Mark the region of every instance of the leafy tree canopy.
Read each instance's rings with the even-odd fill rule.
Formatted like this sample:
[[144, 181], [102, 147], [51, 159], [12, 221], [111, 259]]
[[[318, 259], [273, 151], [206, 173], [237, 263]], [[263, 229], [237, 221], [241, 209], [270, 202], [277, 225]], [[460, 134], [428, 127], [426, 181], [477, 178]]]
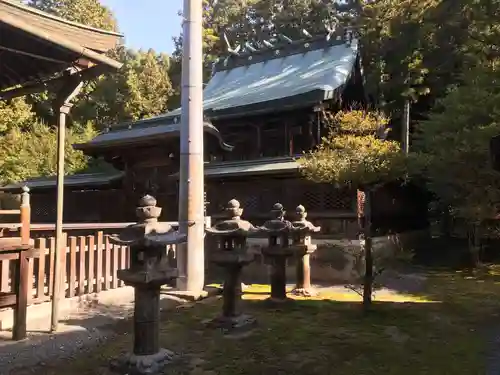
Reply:
[[[52, 175], [56, 174], [57, 168], [57, 133], [55, 129], [38, 122], [31, 123], [29, 131], [24, 131], [16, 127], [10, 130], [1, 138], [0, 145], [0, 174], [2, 183], [21, 181], [32, 177]], [[92, 126], [87, 126], [80, 129], [69, 129], [67, 135], [67, 142], [65, 151], [66, 167], [65, 173], [73, 173], [78, 172], [86, 168], [89, 159], [79, 151], [74, 150], [71, 145], [78, 142], [83, 142], [89, 140], [96, 134]]]
[[64, 19], [93, 27], [111, 31], [117, 31], [117, 23], [112, 13], [107, 7], [103, 6], [99, 0], [28, 0], [27, 4], [42, 11], [53, 14]]
[[420, 122], [414, 143], [417, 154], [424, 166], [423, 173], [428, 179], [429, 189], [434, 192], [442, 204], [451, 207], [453, 215], [478, 223], [499, 215], [500, 189], [500, 174], [491, 167], [489, 144], [492, 137], [500, 134], [500, 63], [494, 62], [490, 64], [477, 66], [464, 73], [462, 84], [451, 88], [449, 94], [439, 101], [427, 120]]
[[359, 110], [343, 111], [327, 117], [328, 134], [317, 148], [300, 158], [301, 170], [304, 176], [312, 181], [359, 188], [370, 186], [404, 177], [406, 169], [406, 157], [402, 153], [398, 142], [381, 139], [381, 135], [385, 133], [388, 120], [384, 115], [378, 112], [367, 112]]
[[[75, 105], [70, 113], [66, 155], [67, 172], [76, 172], [96, 162], [85, 157], [82, 153], [71, 148], [72, 143], [88, 140], [92, 133], [92, 127], [101, 128], [106, 125], [150, 117], [164, 112], [173, 90], [169, 77], [170, 59], [166, 54], [159, 54], [152, 50], [140, 51], [119, 47], [108, 54], [123, 63], [123, 67], [118, 72], [101, 77], [87, 84], [74, 101]], [[53, 126], [57, 120], [52, 107], [53, 93], [42, 93], [24, 98], [18, 98], [8, 102], [0, 102], [0, 142], [0, 146], [2, 158], [0, 169], [0, 182], [9, 182], [39, 175], [55, 174], [55, 161], [54, 156], [56, 140]], [[72, 21], [98, 28], [115, 31], [119, 28], [110, 10], [101, 4], [99, 0], [29, 0], [23, 2], [38, 9]]]

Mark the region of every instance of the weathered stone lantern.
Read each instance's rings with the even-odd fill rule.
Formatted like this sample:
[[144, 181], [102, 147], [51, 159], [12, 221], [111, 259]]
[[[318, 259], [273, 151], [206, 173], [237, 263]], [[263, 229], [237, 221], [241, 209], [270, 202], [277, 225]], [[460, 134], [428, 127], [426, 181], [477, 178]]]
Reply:
[[173, 352], [159, 347], [159, 338], [160, 290], [161, 286], [170, 282], [177, 278], [178, 274], [177, 270], [170, 267], [167, 252], [167, 245], [186, 243], [186, 235], [180, 234], [169, 224], [157, 221], [161, 213], [161, 208], [156, 206], [157, 202], [154, 197], [147, 195], [140, 200], [136, 211], [138, 222], [124, 229], [121, 234], [110, 238], [112, 243], [120, 245], [126, 245], [130, 247], [130, 268], [118, 271], [118, 278], [124, 281], [126, 285], [134, 286], [135, 292], [134, 319], [134, 337], [133, 352], [113, 362], [112, 368], [117, 371], [130, 374], [156, 374], [175, 357]]
[[307, 213], [305, 207], [300, 204], [296, 209], [297, 220], [292, 222], [292, 247], [297, 259], [296, 270], [296, 285], [292, 292], [293, 294], [308, 297], [315, 295], [311, 285], [310, 255], [316, 250], [317, 246], [312, 244], [311, 237], [311, 233], [318, 233], [321, 229], [321, 227], [317, 227], [307, 220]]
[[225, 269], [226, 274], [223, 289], [223, 302], [222, 315], [210, 321], [209, 325], [228, 331], [245, 328], [252, 325], [256, 322], [254, 318], [248, 315], [240, 314], [237, 310], [238, 303], [241, 299], [241, 282], [240, 278], [243, 267], [251, 263], [254, 259], [254, 255], [248, 252], [247, 241], [248, 235], [256, 230], [250, 222], [240, 219], [243, 211], [238, 201], [234, 199], [229, 201], [225, 210], [229, 218], [206, 230], [207, 234], [215, 238], [216, 248], [211, 250], [210, 254], [212, 262]]
[[286, 266], [287, 258], [291, 257], [294, 253], [293, 248], [289, 246], [290, 238], [292, 227], [291, 222], [284, 219], [285, 215], [285, 211], [283, 207], [280, 203], [276, 203], [271, 210], [272, 219], [266, 222], [261, 227], [257, 227], [259, 232], [268, 236], [268, 245], [262, 248], [262, 253], [268, 260], [271, 266], [271, 294], [270, 301], [275, 302], [283, 302], [287, 301], [286, 290]]

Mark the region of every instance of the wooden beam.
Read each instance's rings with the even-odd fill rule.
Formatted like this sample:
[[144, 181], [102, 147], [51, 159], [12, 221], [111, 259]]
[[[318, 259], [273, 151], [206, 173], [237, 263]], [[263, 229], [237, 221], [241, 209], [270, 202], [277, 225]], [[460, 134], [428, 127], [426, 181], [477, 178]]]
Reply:
[[0, 100], [7, 100], [22, 96], [24, 96], [45, 91], [56, 91], [72, 76], [79, 75], [81, 81], [91, 80], [109, 71], [109, 67], [102, 65], [97, 65], [88, 69], [65, 76], [64, 75], [53, 79], [35, 83], [22, 87], [15, 88], [0, 92]]

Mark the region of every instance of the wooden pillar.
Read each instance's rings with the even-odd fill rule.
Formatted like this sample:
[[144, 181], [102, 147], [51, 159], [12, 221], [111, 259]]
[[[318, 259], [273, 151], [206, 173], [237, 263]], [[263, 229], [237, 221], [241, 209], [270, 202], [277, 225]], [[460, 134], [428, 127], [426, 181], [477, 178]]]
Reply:
[[70, 74], [75, 72], [69, 71], [67, 79], [57, 95], [54, 106], [59, 114], [58, 123], [57, 183], [56, 240], [54, 252], [54, 289], [52, 297], [51, 320], [51, 332], [57, 331], [59, 319], [59, 304], [61, 289], [61, 265], [60, 257], [64, 240], [62, 228], [63, 224], [64, 185], [65, 155], [65, 148], [66, 118], [69, 113], [72, 106], [71, 101], [80, 91], [83, 85], [81, 78], [78, 74]]

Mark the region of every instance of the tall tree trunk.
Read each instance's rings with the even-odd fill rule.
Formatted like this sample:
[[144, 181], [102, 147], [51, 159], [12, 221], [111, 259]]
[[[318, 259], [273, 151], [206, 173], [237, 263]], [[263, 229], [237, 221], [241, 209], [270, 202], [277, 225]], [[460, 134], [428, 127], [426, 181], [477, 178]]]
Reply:
[[481, 263], [480, 258], [480, 224], [474, 223], [469, 226], [468, 235], [468, 247], [470, 262], [471, 269], [473, 270], [479, 267]]
[[363, 290], [363, 308], [365, 312], [371, 309], [372, 303], [373, 286], [374, 278], [373, 267], [374, 265], [372, 249], [371, 217], [371, 190], [367, 189], [365, 193], [364, 218], [364, 227], [365, 249], [364, 248], [365, 256], [365, 270]]
[[360, 244], [363, 248], [361, 250], [364, 255], [364, 259], [365, 267], [363, 279], [363, 309], [365, 312], [371, 310], [372, 300], [374, 275], [373, 272], [373, 262], [371, 227], [371, 189], [367, 189], [363, 191], [359, 190], [357, 192], [357, 211], [359, 231], [359, 238]]

